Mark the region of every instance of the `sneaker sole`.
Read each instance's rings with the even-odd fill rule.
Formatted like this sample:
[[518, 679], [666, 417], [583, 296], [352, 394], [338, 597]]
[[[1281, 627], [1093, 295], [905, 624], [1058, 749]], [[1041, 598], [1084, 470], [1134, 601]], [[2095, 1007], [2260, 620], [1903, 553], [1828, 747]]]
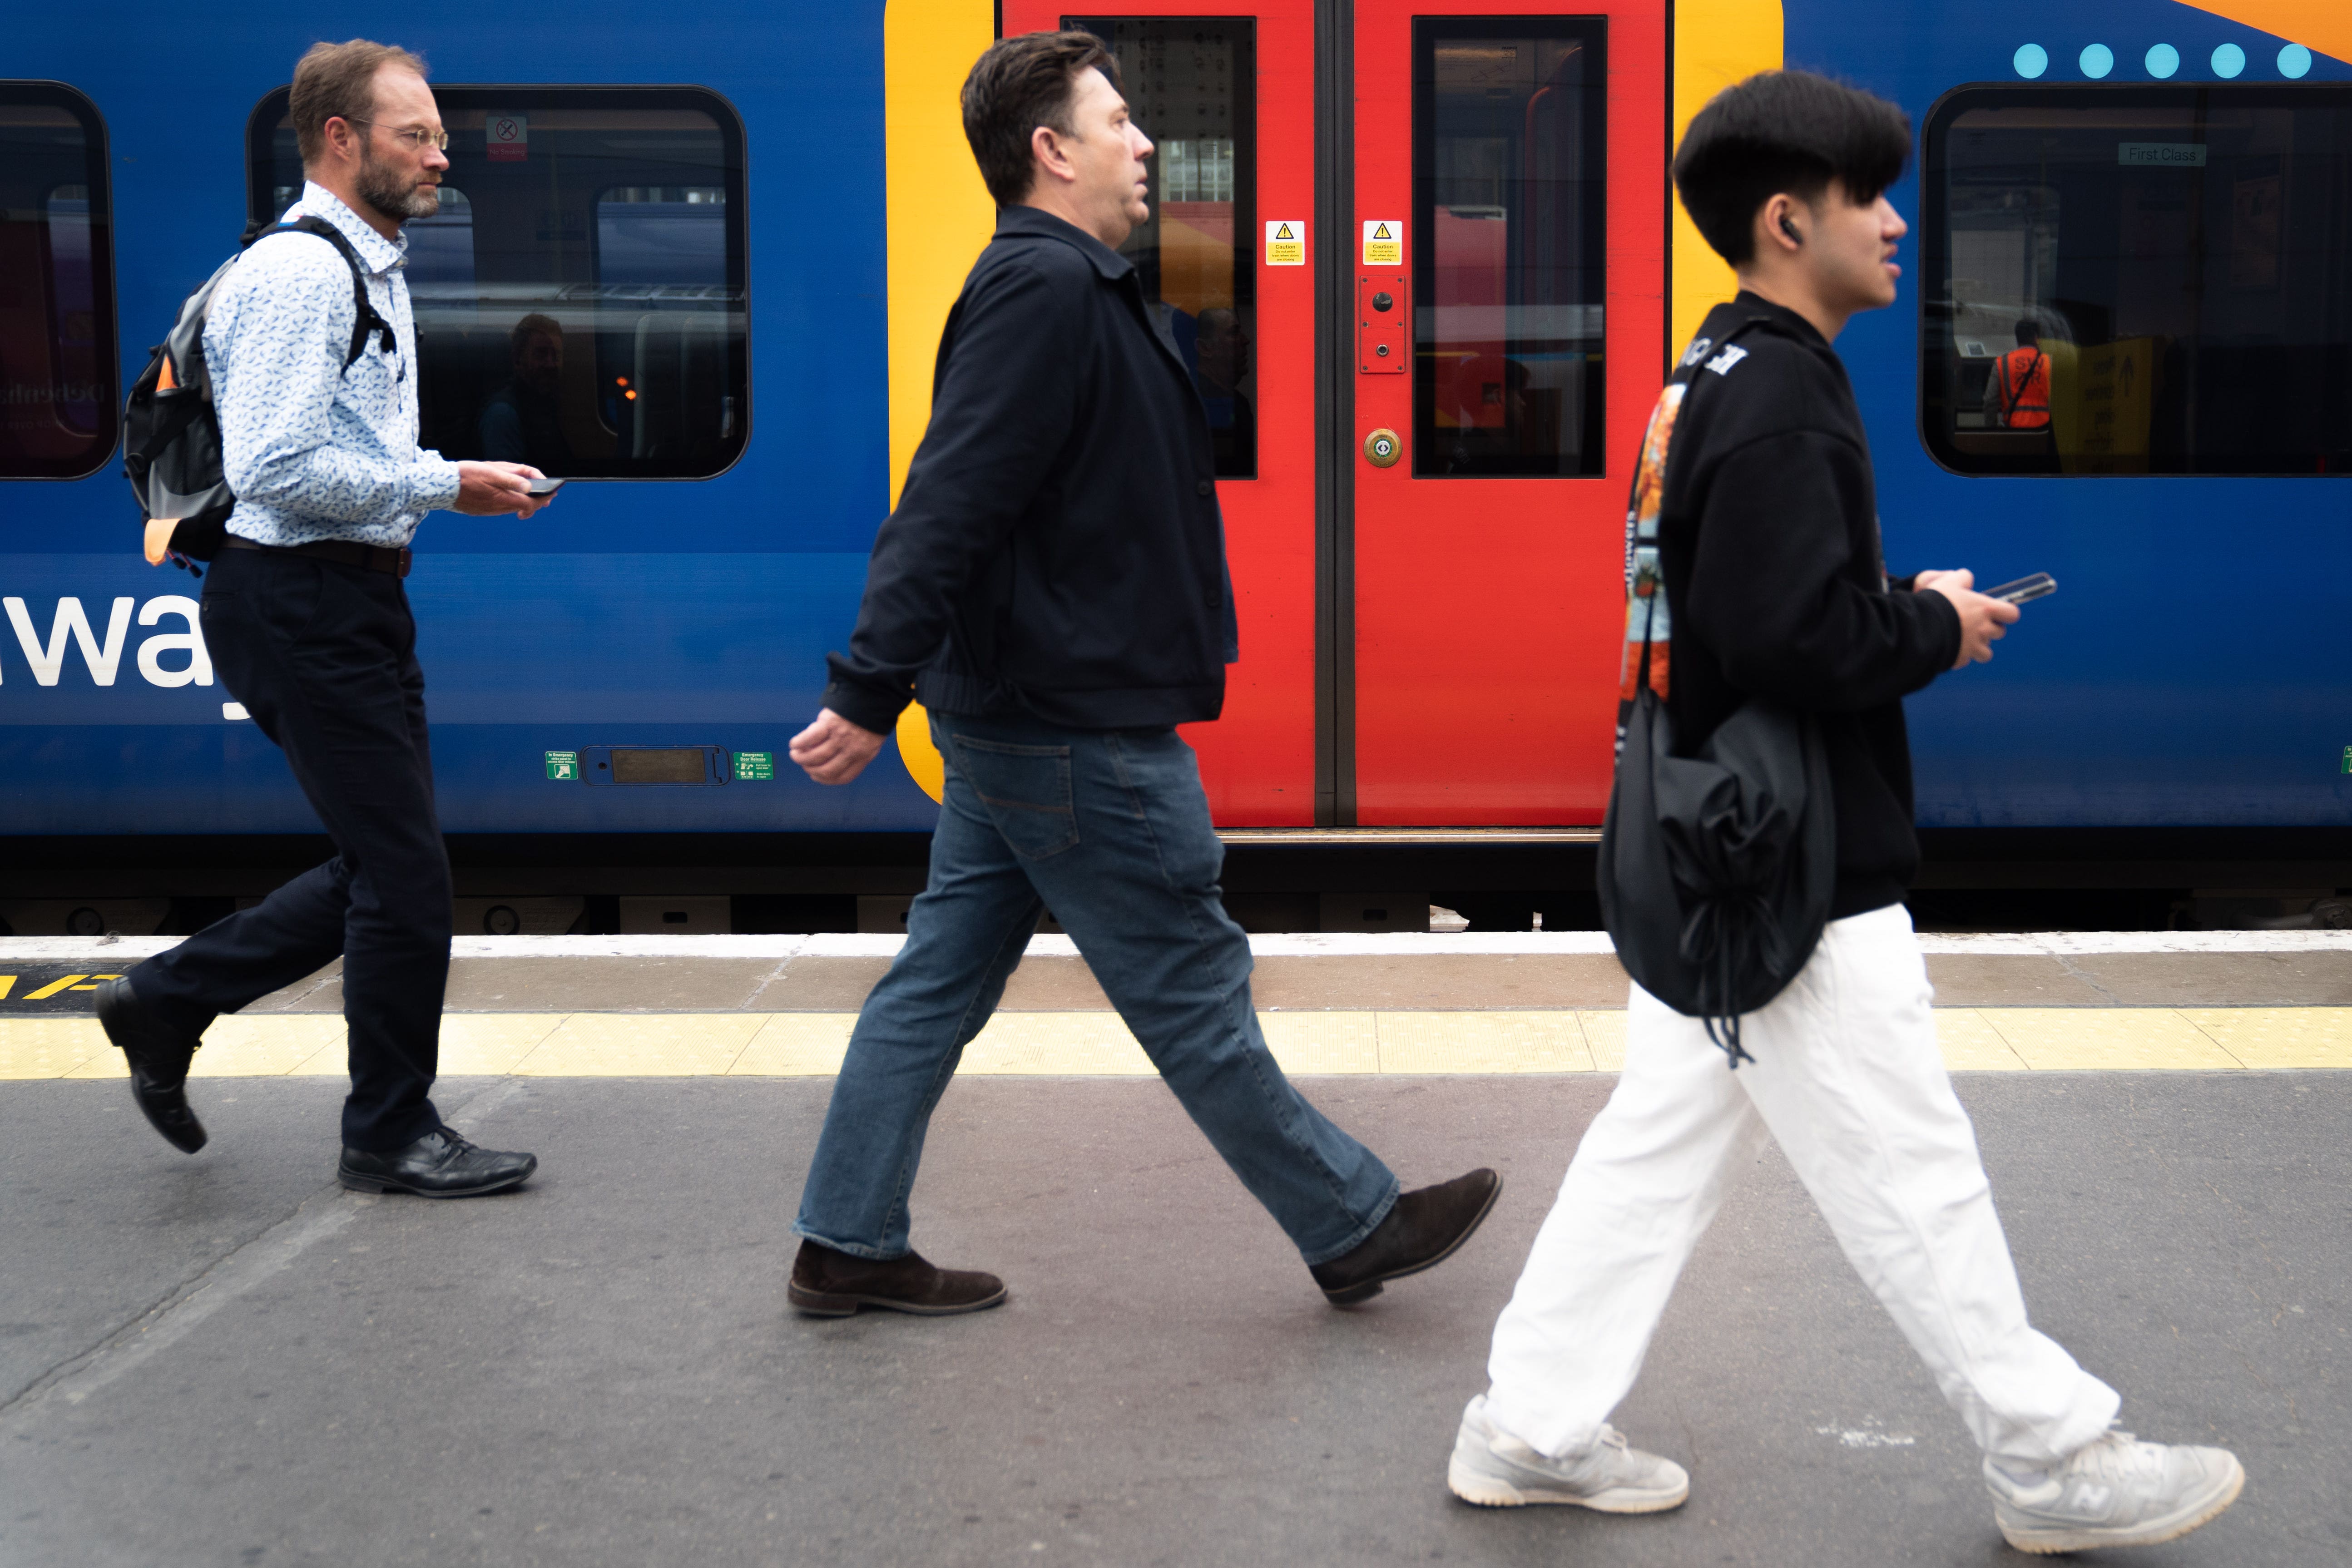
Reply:
[[1381, 1294], [1386, 1282], [1427, 1271], [1450, 1258], [1475, 1236], [1498, 1200], [1505, 1183], [1499, 1174], [1485, 1203], [1462, 1231], [1445, 1248], [1426, 1259], [1335, 1290], [1324, 1290], [1328, 1304], [1335, 1306], [1358, 1305]]
[[987, 1310], [1003, 1304], [1010, 1292], [1003, 1287], [988, 1298], [972, 1302], [937, 1306], [915, 1304], [878, 1295], [818, 1292], [788, 1282], [787, 1300], [802, 1314], [814, 1317], [847, 1317], [866, 1307], [920, 1316], [959, 1315]]
[[2105, 1548], [2157, 1544], [2177, 1539], [2202, 1526], [2228, 1509], [2241, 1494], [2246, 1478], [2242, 1466], [2233, 1457], [2231, 1472], [2224, 1488], [2212, 1498], [2187, 1505], [2174, 1515], [2126, 1529], [2074, 1529], [2041, 1531], [2016, 1531], [2004, 1520], [1998, 1521], [2003, 1536], [2013, 1549], [2029, 1554], [2055, 1554]]
[[1487, 1508], [1507, 1508], [1535, 1505], [1569, 1505], [1608, 1513], [1633, 1514], [1667, 1511], [1686, 1502], [1689, 1489], [1687, 1484], [1672, 1493], [1640, 1493], [1619, 1489], [1591, 1496], [1515, 1486], [1507, 1480], [1475, 1471], [1457, 1460], [1449, 1463], [1448, 1486], [1454, 1496], [1466, 1503]]
[[408, 1185], [389, 1178], [361, 1174], [339, 1168], [338, 1178], [341, 1186], [353, 1192], [375, 1194], [394, 1193], [427, 1198], [458, 1199], [482, 1195], [509, 1189], [520, 1184], [536, 1172], [534, 1168], [486, 1184], [458, 1189], [432, 1190]]

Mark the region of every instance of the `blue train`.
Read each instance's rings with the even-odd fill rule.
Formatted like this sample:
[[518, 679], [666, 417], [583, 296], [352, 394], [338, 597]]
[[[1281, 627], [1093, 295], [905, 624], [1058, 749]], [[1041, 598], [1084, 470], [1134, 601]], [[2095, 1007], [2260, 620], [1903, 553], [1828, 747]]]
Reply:
[[[1914, 224], [1901, 306], [1856, 321], [1841, 344], [1871, 426], [1890, 560], [2059, 579], [1996, 660], [1914, 701], [1920, 821], [1930, 827], [2330, 827], [2352, 797], [2352, 26], [2338, 5], [2287, 0], [1662, 1], [1205, 0], [1156, 13], [1066, 13], [1117, 41], [1140, 120], [1161, 142], [1156, 221], [1134, 241], [1211, 401], [1244, 624], [1231, 718], [1200, 736], [1221, 821], [1238, 826], [1591, 825], [1600, 820], [1629, 433], [1725, 273], [1673, 208], [1664, 164], [1674, 131], [1724, 80], [1781, 62], [1833, 72], [1895, 99], [1920, 129], [1920, 158], [1893, 196]], [[953, 86], [990, 35], [1065, 14], [971, 0], [502, 9], [425, 0], [396, 12], [259, 0], [221, 11], [122, 2], [18, 13], [0, 68], [0, 823], [16, 836], [305, 833], [315, 826], [279, 759], [213, 679], [194, 620], [194, 580], [143, 563], [118, 447], [120, 396], [184, 294], [299, 185], [282, 84], [312, 39], [368, 32], [426, 55], [453, 140], [443, 213], [410, 229], [427, 443], [449, 456], [519, 456], [580, 480], [534, 521], [430, 518], [414, 572], [445, 825], [453, 834], [919, 832], [932, 821], [935, 764], [919, 738], [847, 790], [809, 785], [783, 756], [853, 619], [867, 551], [922, 421], [930, 342], [991, 218], [954, 121]], [[1382, 266], [1412, 292], [1414, 376], [1355, 376], [1358, 281]], [[1402, 762], [1383, 736], [1422, 725], [1475, 684], [1485, 745]], [[2037, 425], [2002, 409], [1996, 367], [2022, 346], [2046, 358], [2051, 413]], [[1368, 468], [1365, 428], [1391, 397], [1410, 461]], [[1577, 212], [1586, 271], [1544, 258]]]

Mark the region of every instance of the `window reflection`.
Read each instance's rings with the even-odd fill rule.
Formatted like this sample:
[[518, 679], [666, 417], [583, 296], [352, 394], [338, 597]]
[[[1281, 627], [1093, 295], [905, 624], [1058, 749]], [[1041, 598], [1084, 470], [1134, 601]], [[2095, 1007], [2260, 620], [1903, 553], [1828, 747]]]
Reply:
[[1605, 71], [1601, 20], [1517, 17], [1415, 20], [1415, 473], [1425, 476], [1570, 476], [1602, 473]]
[[[711, 95], [691, 89], [436, 89], [451, 145], [440, 213], [408, 224], [407, 275], [417, 321], [424, 445], [449, 457], [513, 459], [566, 477], [696, 478], [719, 472], [741, 448], [748, 405], [741, 132], [732, 114]], [[300, 188], [290, 124], [280, 120], [264, 150], [279, 211]]]
[[1927, 129], [1923, 426], [1938, 458], [1961, 471], [2083, 474], [2342, 472], [2352, 458], [2352, 92], [2341, 89], [2213, 88], [1982, 89], [1950, 100]]
[[1149, 163], [1151, 216], [1121, 247], [1137, 268], [1146, 298], [1192, 375], [1207, 411], [1219, 477], [1245, 478], [1256, 474], [1255, 299], [1252, 245], [1255, 163], [1254, 20], [1250, 18], [1156, 19], [1084, 17], [1063, 22], [1102, 37], [1117, 58], [1130, 112], [1157, 147]]
[[0, 84], [0, 477], [63, 478], [90, 473], [115, 446], [119, 405], [105, 192], [105, 146], [95, 111], [79, 95], [53, 84]]

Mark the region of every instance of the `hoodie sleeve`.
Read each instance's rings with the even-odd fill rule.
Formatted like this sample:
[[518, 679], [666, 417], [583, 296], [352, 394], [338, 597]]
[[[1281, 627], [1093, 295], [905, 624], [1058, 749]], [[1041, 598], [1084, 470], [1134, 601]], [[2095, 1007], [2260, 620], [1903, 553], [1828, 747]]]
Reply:
[[1958, 614], [1942, 595], [1874, 591], [1855, 582], [1847, 518], [1869, 511], [1871, 485], [1865, 460], [1849, 441], [1825, 431], [1800, 430], [1750, 442], [1725, 456], [1707, 489], [1696, 537], [1682, 631], [1710, 647], [1734, 687], [1810, 710], [1847, 711], [1879, 706], [1923, 688], [1957, 658], [1960, 637]]
[[914, 678], [942, 647], [965, 588], [1003, 545], [1045, 481], [1075, 421], [1079, 314], [1067, 286], [1025, 266], [1006, 264], [975, 279], [960, 304], [938, 376], [930, 418], [898, 507], [877, 534], [858, 618], [845, 654], [831, 653], [824, 705], [869, 731], [887, 732], [911, 700]]

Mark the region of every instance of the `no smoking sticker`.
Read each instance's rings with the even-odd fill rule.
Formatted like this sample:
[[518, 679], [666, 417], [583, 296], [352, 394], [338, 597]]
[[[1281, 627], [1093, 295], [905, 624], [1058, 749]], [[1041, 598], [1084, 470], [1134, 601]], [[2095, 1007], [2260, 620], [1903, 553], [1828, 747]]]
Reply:
[[1306, 265], [1305, 242], [1306, 223], [1299, 220], [1268, 220], [1265, 225], [1265, 264], [1269, 267]]
[[491, 112], [485, 117], [485, 136], [487, 159], [493, 162], [518, 162], [526, 160], [528, 146], [528, 116], [522, 113]]
[[1402, 224], [1398, 220], [1364, 220], [1362, 226], [1362, 263], [1367, 266], [1401, 266], [1402, 259]]

